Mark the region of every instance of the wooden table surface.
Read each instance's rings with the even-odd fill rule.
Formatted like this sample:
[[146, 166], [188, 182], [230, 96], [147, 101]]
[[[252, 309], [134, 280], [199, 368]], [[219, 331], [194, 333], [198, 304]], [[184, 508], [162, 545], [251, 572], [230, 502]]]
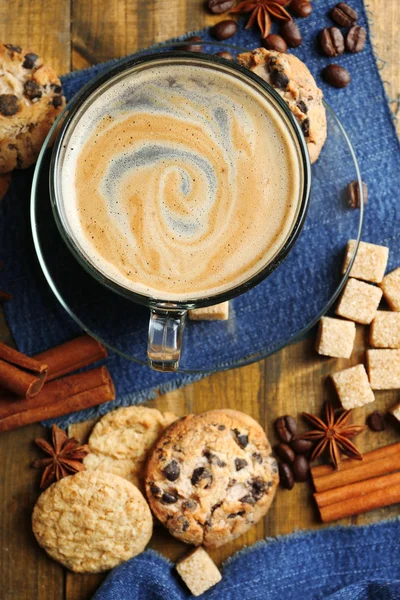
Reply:
[[[224, 18], [211, 16], [204, 11], [203, 0], [58, 0], [54, 3], [43, 0], [18, 0], [13, 2], [1, 1], [0, 6], [0, 39], [32, 49], [41, 55], [61, 74], [112, 58], [122, 56], [148, 45], [213, 23]], [[173, 411], [179, 415], [191, 412], [201, 412], [212, 407], [231, 407], [251, 414], [265, 427], [273, 440], [271, 424], [276, 416], [287, 413], [296, 415], [303, 410], [319, 411], [323, 400], [333, 396], [325, 377], [331, 372], [362, 360], [366, 330], [360, 326], [357, 333], [356, 349], [351, 360], [323, 359], [314, 352], [312, 340], [299, 343], [251, 366], [216, 374], [200, 382], [158, 398], [148, 405]], [[39, 474], [30, 467], [30, 462], [38, 454], [31, 440], [46, 432], [39, 424], [0, 435], [0, 600], [88, 600], [105, 576], [101, 575], [84, 576], [70, 573], [54, 562], [35, 544], [30, 525], [31, 512], [38, 495]], [[298, 484], [292, 492], [279, 490], [272, 508], [265, 519], [238, 540], [211, 553], [218, 563], [246, 544], [251, 544], [264, 537], [291, 532], [296, 529], [320, 527], [308, 484]], [[385, 63], [383, 78], [389, 83], [388, 92], [395, 112], [400, 94], [400, 45], [398, 41], [400, 18], [400, 3], [396, 0], [386, 0], [384, 11], [380, 0], [368, 0], [369, 7], [372, 12], [376, 52]], [[151, 545], [173, 559], [183, 554], [185, 547], [159, 528]], [[399, 439], [400, 430], [389, 429], [383, 434], [365, 433], [358, 440], [358, 447], [371, 449]], [[399, 514], [399, 505], [353, 519], [353, 523], [366, 523]], [[398, 398], [398, 391], [377, 393], [376, 407], [383, 410]], [[12, 342], [4, 318], [0, 315], [0, 340]], [[355, 421], [363, 424], [367, 410], [358, 409], [355, 414]], [[335, 3], [326, 2], [328, 8]]]

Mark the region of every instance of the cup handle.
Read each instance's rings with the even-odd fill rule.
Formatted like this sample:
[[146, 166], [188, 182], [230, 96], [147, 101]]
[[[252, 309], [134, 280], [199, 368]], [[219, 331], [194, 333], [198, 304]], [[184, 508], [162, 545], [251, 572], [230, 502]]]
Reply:
[[155, 309], [151, 308], [150, 314], [147, 354], [150, 367], [156, 371], [169, 372], [173, 372], [178, 369], [180, 360], [182, 336], [185, 324], [187, 314], [187, 310], [167, 310], [159, 308]]

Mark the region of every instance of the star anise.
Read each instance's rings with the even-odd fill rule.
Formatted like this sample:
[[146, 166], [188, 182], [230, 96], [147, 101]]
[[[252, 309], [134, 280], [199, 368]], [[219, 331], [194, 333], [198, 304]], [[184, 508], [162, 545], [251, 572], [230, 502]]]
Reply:
[[263, 38], [267, 37], [271, 29], [271, 17], [281, 20], [291, 20], [292, 18], [289, 13], [285, 10], [284, 5], [288, 4], [289, 0], [243, 0], [230, 12], [237, 13], [235, 12], [251, 13], [245, 29], [249, 29], [255, 22], [257, 22]]
[[45, 489], [52, 483], [79, 471], [85, 470], [85, 466], [81, 462], [89, 452], [89, 446], [80, 444], [76, 438], [68, 438], [67, 434], [56, 425], [52, 426], [52, 444], [41, 438], [35, 440], [35, 443], [50, 457], [36, 460], [31, 465], [36, 468], [44, 468], [40, 484], [40, 488]]
[[343, 411], [336, 417], [335, 412], [330, 403], [325, 402], [325, 420], [308, 413], [302, 413], [304, 418], [316, 428], [302, 435], [302, 439], [312, 440], [316, 442], [310, 460], [314, 460], [323, 454], [329, 448], [330, 457], [334, 467], [337, 469], [341, 460], [341, 455], [344, 454], [354, 459], [362, 460], [362, 456], [350, 439], [365, 430], [366, 426], [350, 425], [351, 411], [347, 410]]

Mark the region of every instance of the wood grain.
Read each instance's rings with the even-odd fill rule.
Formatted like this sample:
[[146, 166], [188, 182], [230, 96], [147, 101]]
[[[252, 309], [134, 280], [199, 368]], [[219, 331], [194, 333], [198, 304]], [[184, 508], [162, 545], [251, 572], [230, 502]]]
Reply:
[[[215, 23], [225, 17], [209, 15], [203, 8], [203, 0], [59, 0], [51, 5], [44, 0], [9, 2], [0, 2], [0, 39], [19, 44], [38, 52], [60, 73], [124, 55], [149, 44]], [[89, 600], [104, 576], [84, 576], [67, 573], [56, 563], [50, 560], [35, 544], [30, 528], [30, 513], [38, 494], [38, 473], [30, 468], [30, 461], [39, 454], [31, 441], [45, 431], [38, 425], [2, 434], [0, 449], [0, 596], [1, 600]], [[158, 398], [148, 404], [163, 410], [171, 410], [179, 415], [191, 412], [201, 412], [211, 407], [233, 407], [253, 415], [267, 430], [272, 441], [272, 422], [276, 416], [286, 413], [297, 415], [303, 410], [317, 411], [324, 399], [335, 398], [326, 380], [328, 374], [347, 365], [347, 361], [320, 358], [315, 353], [311, 339], [284, 350], [261, 362], [244, 368], [216, 374], [195, 384]], [[291, 493], [280, 489], [272, 508], [264, 520], [238, 540], [212, 552], [213, 558], [219, 563], [245, 544], [251, 544], [264, 537], [287, 533], [296, 529], [321, 527], [312, 501], [310, 487], [298, 484]], [[387, 88], [394, 113], [397, 109], [400, 94], [400, 47], [398, 40], [400, 5], [397, 0], [386, 0], [384, 12], [380, 0], [369, 0], [368, 5], [373, 14], [374, 47], [384, 66], [382, 77], [389, 82]], [[151, 546], [176, 560], [187, 548], [158, 527]], [[371, 449], [399, 439], [399, 430], [390, 427], [383, 435], [367, 432], [358, 439], [358, 447]], [[371, 522], [399, 514], [399, 506], [370, 512], [351, 521], [359, 523]], [[399, 392], [377, 392], [376, 408], [383, 410], [399, 398]], [[351, 362], [355, 364], [363, 358], [365, 329], [358, 326], [356, 351]], [[4, 321], [0, 316], [0, 341], [12, 341]], [[362, 423], [370, 409], [358, 409], [354, 421]]]

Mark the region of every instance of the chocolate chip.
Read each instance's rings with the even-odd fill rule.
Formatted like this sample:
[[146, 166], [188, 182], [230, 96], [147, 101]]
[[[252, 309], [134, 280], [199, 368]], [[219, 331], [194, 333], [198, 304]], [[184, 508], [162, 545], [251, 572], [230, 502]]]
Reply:
[[364, 47], [366, 39], [366, 32], [365, 28], [356, 25], [350, 29], [346, 38], [346, 50], [352, 53], [357, 53], [361, 51]]
[[267, 490], [267, 486], [265, 482], [260, 478], [256, 478], [251, 482], [252, 494], [253, 498], [257, 501], [258, 500], [265, 494]]
[[291, 468], [288, 464], [284, 463], [279, 463], [279, 467], [280, 485], [285, 489], [291, 490], [294, 486], [294, 478], [293, 473]]
[[194, 469], [193, 473], [191, 477], [191, 482], [193, 486], [197, 486], [199, 482], [205, 479], [210, 479], [209, 483], [205, 486], [206, 489], [211, 485], [213, 478], [211, 473], [210, 470], [204, 467], [199, 467], [195, 469]]
[[54, 108], [58, 108], [58, 107], [62, 106], [63, 102], [63, 98], [62, 95], [58, 95], [53, 98], [52, 104]]
[[300, 439], [296, 439], [292, 440], [291, 445], [296, 454], [306, 454], [312, 449], [314, 445], [312, 441], [299, 438]]
[[255, 505], [256, 501], [252, 495], [250, 494], [248, 494], [241, 498], [239, 501], [246, 504]]
[[170, 481], [174, 481], [179, 478], [180, 472], [180, 468], [178, 463], [176, 460], [172, 460], [162, 471], [166, 478]]
[[235, 35], [238, 29], [238, 24], [233, 20], [229, 19], [220, 22], [215, 25], [211, 30], [212, 35], [218, 40], [224, 40], [229, 38]]
[[309, 462], [304, 455], [296, 455], [295, 459], [292, 466], [292, 469], [295, 481], [299, 482], [303, 482], [307, 480], [310, 467]]
[[20, 53], [21, 52], [21, 48], [22, 47], [11, 44], [5, 44], [5, 47], [10, 50], [14, 52]]
[[280, 88], [281, 89], [285, 89], [289, 83], [289, 79], [287, 75], [282, 71], [277, 69], [275, 69], [271, 71], [271, 81], [274, 87]]
[[163, 503], [168, 504], [172, 504], [177, 502], [178, 498], [177, 494], [166, 492], [165, 491], [162, 495], [161, 500]]
[[320, 37], [320, 42], [322, 50], [327, 56], [331, 57], [341, 55], [344, 51], [344, 38], [342, 32], [336, 27], [327, 27], [321, 32]]
[[24, 87], [24, 95], [30, 100], [32, 100], [36, 98], [40, 98], [42, 96], [42, 92], [39, 84], [33, 80], [29, 80], [25, 82]]
[[223, 431], [226, 429], [225, 425], [218, 425], [218, 430]]
[[214, 14], [222, 14], [222, 13], [230, 11], [233, 6], [234, 2], [234, 0], [208, 0], [207, 5], [210, 12]]
[[0, 113], [4, 116], [12, 116], [18, 112], [20, 107], [17, 96], [10, 94], [0, 94]]
[[305, 137], [307, 137], [309, 136], [309, 132], [310, 126], [309, 118], [305, 118], [301, 123], [301, 128]]
[[323, 69], [321, 73], [326, 82], [332, 86], [338, 88], [343, 88], [347, 86], [351, 81], [351, 77], [348, 71], [343, 67], [337, 64], [331, 64]]
[[62, 85], [52, 84], [52, 89], [53, 89], [55, 94], [61, 94], [62, 92]]
[[244, 468], [248, 465], [247, 461], [245, 459], [237, 458], [235, 460], [235, 465], [236, 471], [239, 471]]
[[182, 503], [182, 509], [192, 511], [196, 509], [198, 505], [197, 501], [190, 499], [188, 499], [188, 500]]
[[[348, 184], [347, 189], [347, 195], [348, 203], [351, 208], [360, 208], [360, 192], [358, 180], [354, 180]], [[363, 200], [364, 206], [367, 202], [368, 198], [368, 188], [366, 183], [362, 180], [362, 190]]]
[[179, 517], [178, 515], [177, 522], [179, 523], [181, 531], [184, 532], [189, 528], [189, 522], [186, 518], [181, 515]]
[[331, 17], [335, 22], [344, 27], [352, 27], [356, 22], [358, 18], [358, 15], [356, 11], [344, 2], [340, 2], [332, 9], [331, 13]]
[[161, 489], [157, 486], [154, 484], [153, 483], [150, 487], [151, 492], [153, 496], [158, 497], [161, 495]]
[[275, 448], [275, 449], [276, 454], [285, 462], [290, 463], [294, 462], [295, 454], [293, 450], [289, 445], [283, 443], [279, 443]]
[[302, 41], [302, 37], [299, 28], [293, 20], [285, 21], [281, 27], [281, 34], [288, 46], [293, 48], [301, 45]]
[[233, 55], [229, 52], [226, 51], [216, 52], [216, 56], [218, 56], [225, 59], [226, 60], [232, 60], [234, 59]]
[[312, 11], [312, 7], [309, 0], [292, 0], [290, 3], [290, 11], [296, 16], [301, 18], [305, 18], [309, 16]]
[[374, 412], [370, 414], [367, 418], [367, 424], [370, 430], [377, 432], [383, 431], [387, 428], [386, 427], [384, 416], [380, 411], [374, 411]]
[[297, 104], [297, 107], [305, 114], [309, 113], [308, 112], [308, 108], [304, 101], [300, 100]]
[[229, 514], [227, 518], [230, 519], [240, 517], [244, 515], [246, 511], [242, 510], [241, 511], [237, 511], [239, 512]]
[[282, 53], [287, 53], [287, 45], [284, 39], [280, 35], [276, 34], [270, 34], [266, 37], [262, 41], [263, 46], [267, 49], [273, 50]]
[[26, 58], [25, 59], [22, 65], [24, 69], [25, 68], [28, 69], [32, 69], [38, 57], [38, 55], [34, 53], [27, 53], [24, 58]]
[[231, 430], [234, 432], [236, 440], [239, 446], [243, 449], [247, 447], [248, 443], [248, 436], [249, 435], [240, 433], [239, 430], [235, 429]]
[[288, 415], [277, 418], [274, 424], [276, 433], [278, 437], [281, 441], [285, 443], [289, 443], [295, 436], [297, 432], [297, 427], [296, 420], [292, 417]]
[[219, 467], [226, 467], [227, 463], [219, 458], [217, 455], [208, 450], [204, 450], [206, 451], [203, 451], [203, 455], [206, 457], [210, 464], [214, 464], [218, 466]]
[[257, 463], [262, 464], [262, 458], [261, 454], [254, 452], [252, 455], [252, 457]]

